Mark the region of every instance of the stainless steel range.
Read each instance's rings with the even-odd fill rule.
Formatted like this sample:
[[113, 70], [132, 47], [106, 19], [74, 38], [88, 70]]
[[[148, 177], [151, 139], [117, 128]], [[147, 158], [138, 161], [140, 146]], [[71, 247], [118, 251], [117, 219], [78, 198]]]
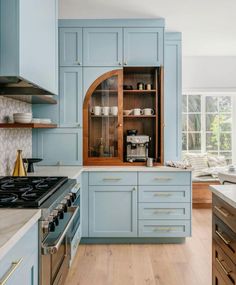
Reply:
[[80, 222], [80, 185], [76, 183], [76, 180], [65, 177], [4, 177], [0, 179], [0, 207], [23, 208], [40, 208], [42, 213], [39, 225], [39, 242], [41, 255], [39, 259], [40, 271], [39, 284], [46, 285], [59, 285], [63, 284], [69, 269], [69, 264], [71, 256], [71, 244], [73, 237], [79, 226]]

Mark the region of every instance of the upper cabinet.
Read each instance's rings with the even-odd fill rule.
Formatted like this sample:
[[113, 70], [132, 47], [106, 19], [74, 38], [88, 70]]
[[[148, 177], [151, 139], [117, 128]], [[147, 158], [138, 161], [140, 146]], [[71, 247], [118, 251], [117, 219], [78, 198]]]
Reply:
[[163, 28], [124, 28], [124, 65], [131, 66], [161, 66], [163, 63]]
[[84, 28], [83, 35], [83, 62], [84, 66], [118, 66], [122, 65], [122, 28]]
[[0, 75], [9, 78], [15, 77], [24, 79], [28, 82], [32, 83], [53, 94], [57, 94], [58, 90], [58, 75], [57, 67], [58, 63], [57, 22], [57, 0], [9, 0], [0, 0]]
[[60, 66], [78, 66], [82, 65], [82, 28], [60, 28], [59, 33], [59, 39], [60, 47], [59, 51], [60, 61]]

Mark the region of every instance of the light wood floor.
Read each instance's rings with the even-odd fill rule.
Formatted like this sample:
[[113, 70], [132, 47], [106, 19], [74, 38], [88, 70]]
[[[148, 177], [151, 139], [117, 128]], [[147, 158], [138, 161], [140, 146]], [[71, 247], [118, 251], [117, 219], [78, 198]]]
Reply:
[[207, 209], [193, 209], [193, 234], [191, 238], [187, 238], [184, 244], [175, 245], [171, 244], [157, 245], [80, 245], [78, 252], [66, 282], [66, 285], [167, 285], [211, 285], [211, 210]]

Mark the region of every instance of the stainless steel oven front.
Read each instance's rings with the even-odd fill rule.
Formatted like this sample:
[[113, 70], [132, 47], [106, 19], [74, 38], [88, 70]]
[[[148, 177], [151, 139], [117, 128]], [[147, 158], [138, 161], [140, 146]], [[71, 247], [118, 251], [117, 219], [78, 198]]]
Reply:
[[71, 226], [75, 223], [78, 216], [79, 208], [77, 205], [72, 207], [68, 207], [68, 211], [63, 214], [63, 217], [53, 231], [49, 231], [42, 241], [41, 248], [41, 285], [60, 285], [64, 284], [69, 268], [70, 254], [70, 236]]

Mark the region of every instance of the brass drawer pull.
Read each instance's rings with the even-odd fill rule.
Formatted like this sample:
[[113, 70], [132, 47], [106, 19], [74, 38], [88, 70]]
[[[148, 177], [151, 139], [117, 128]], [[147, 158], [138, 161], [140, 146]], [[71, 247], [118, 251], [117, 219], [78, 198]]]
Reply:
[[232, 242], [231, 241], [226, 239], [223, 235], [224, 234], [218, 231], [216, 229], [215, 232], [223, 241], [226, 245], [228, 245]]
[[109, 178], [103, 178], [103, 181], [119, 181], [123, 179], [119, 178], [111, 178], [107, 177]]
[[231, 216], [231, 214], [227, 212], [224, 208], [221, 207], [221, 208], [215, 205], [214, 208], [221, 214], [225, 217], [227, 217]]
[[169, 231], [174, 230], [174, 228], [170, 227], [158, 227], [156, 228], [152, 231], [157, 232], [171, 232]]
[[0, 285], [5, 285], [9, 279], [15, 271], [19, 266], [23, 260], [23, 258], [21, 258], [17, 261], [12, 262], [10, 269], [6, 272], [0, 281]]
[[164, 213], [165, 214], [170, 214], [174, 211], [173, 210], [159, 209], [158, 209], [154, 211], [154, 214]]
[[228, 276], [232, 271], [227, 271], [227, 270], [223, 265], [221, 262], [222, 261], [224, 260], [222, 260], [220, 261], [219, 258], [216, 257], [216, 260], [219, 265], [226, 275]]
[[161, 181], [168, 181], [173, 179], [169, 177], [157, 177], [155, 178], [154, 179], [154, 180]]
[[171, 193], [155, 193], [154, 196], [163, 196], [168, 197], [172, 195]]

